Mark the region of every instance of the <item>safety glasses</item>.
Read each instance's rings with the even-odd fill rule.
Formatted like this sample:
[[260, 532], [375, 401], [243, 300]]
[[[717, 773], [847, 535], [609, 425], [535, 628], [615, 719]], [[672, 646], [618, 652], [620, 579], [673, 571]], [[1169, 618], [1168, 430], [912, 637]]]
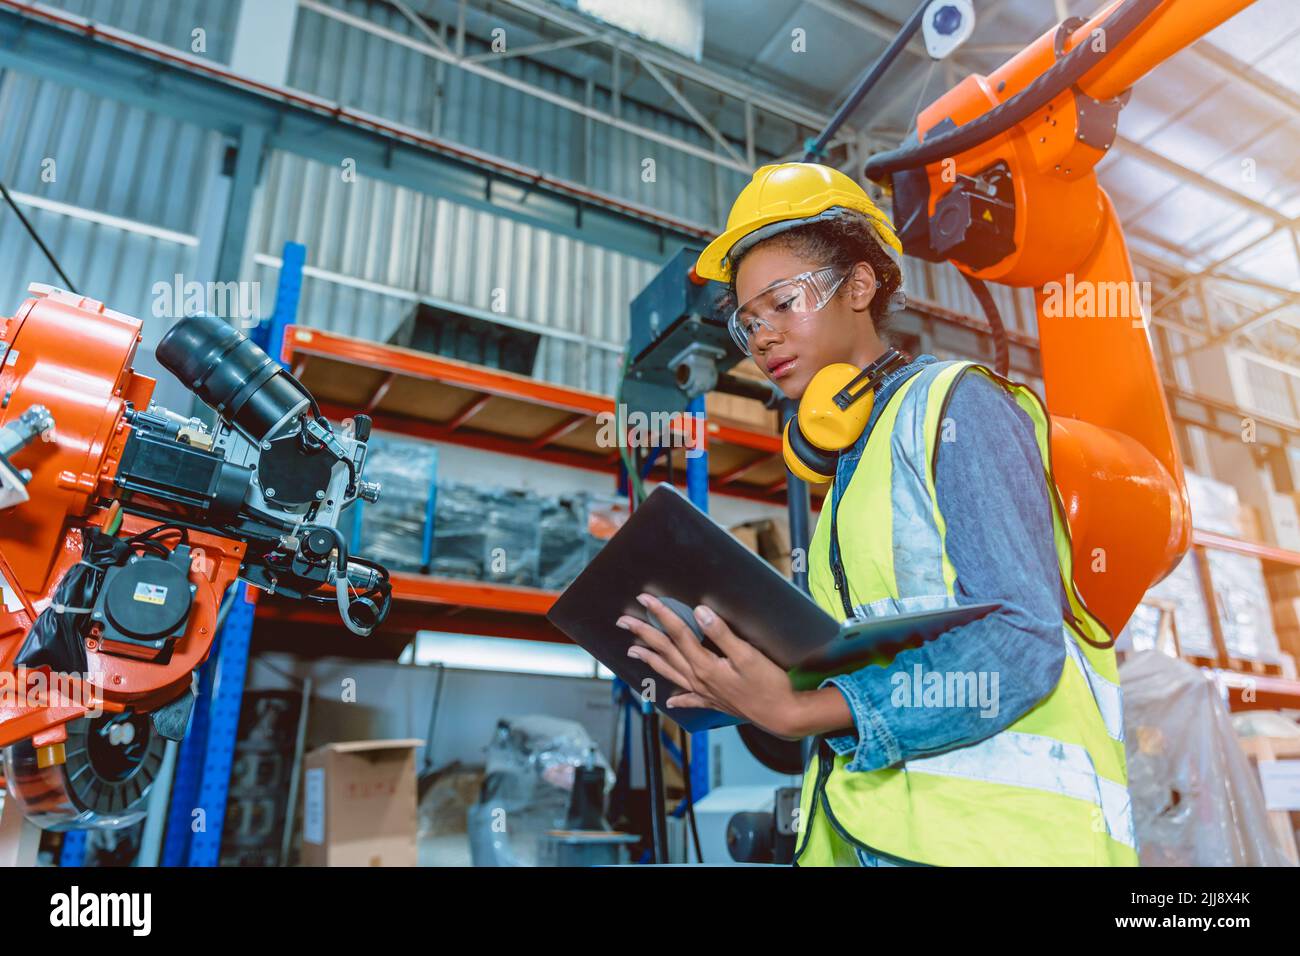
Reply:
[[764, 327], [776, 335], [784, 335], [795, 325], [804, 321], [825, 307], [847, 276], [833, 267], [825, 267], [773, 283], [734, 310], [728, 321], [728, 328], [738, 347], [747, 355], [752, 355], [752, 343]]

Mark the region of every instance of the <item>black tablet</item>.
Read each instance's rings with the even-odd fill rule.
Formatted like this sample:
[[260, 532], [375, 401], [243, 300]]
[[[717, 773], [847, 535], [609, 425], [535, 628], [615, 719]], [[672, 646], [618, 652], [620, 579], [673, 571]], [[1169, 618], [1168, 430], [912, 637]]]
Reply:
[[667, 715], [691, 732], [742, 722], [714, 710], [683, 708], [664, 709], [663, 703], [681, 689], [646, 664], [626, 656], [634, 637], [614, 623], [623, 614], [658, 624], [635, 598], [643, 591], [680, 605], [677, 612], [699, 634], [690, 610], [705, 603], [729, 623], [733, 631], [789, 672], [796, 689], [816, 688], [825, 677], [853, 670], [880, 655], [893, 653], [979, 618], [999, 607], [986, 603], [887, 615], [841, 625], [806, 595], [671, 486], [660, 484], [557, 600], [547, 616], [552, 623], [639, 693], [653, 692], [652, 701]]
[[624, 614], [656, 623], [635, 598], [642, 592], [673, 598], [689, 608], [705, 603], [729, 623], [735, 633], [751, 643], [788, 670], [838, 636], [838, 624], [773, 567], [752, 552], [670, 485], [657, 486], [552, 606], [547, 619], [639, 693], [653, 687], [655, 702], [663, 712], [691, 732], [740, 722], [736, 718], [710, 710], [679, 708], [663, 710], [663, 703], [680, 689], [642, 662], [626, 657], [633, 635], [614, 624]]

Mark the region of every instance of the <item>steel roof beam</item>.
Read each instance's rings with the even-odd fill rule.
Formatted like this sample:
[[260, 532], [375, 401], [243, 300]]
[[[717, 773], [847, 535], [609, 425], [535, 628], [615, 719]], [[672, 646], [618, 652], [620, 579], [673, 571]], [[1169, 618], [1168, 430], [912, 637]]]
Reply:
[[1231, 79], [1245, 84], [1294, 117], [1300, 118], [1300, 96], [1209, 41], [1202, 39], [1187, 49], [1202, 62], [1210, 65], [1227, 75]]
[[592, 36], [607, 44], [617, 43], [630, 53], [634, 51], [640, 59], [653, 63], [658, 67], [743, 102], [749, 101], [762, 110], [809, 128], [821, 129], [829, 119], [829, 115], [811, 107], [793, 102], [786, 95], [756, 87], [753, 77], [731, 77], [706, 68], [681, 55], [672, 53], [658, 45], [629, 36], [619, 36], [616, 41], [605, 31], [583, 17], [534, 0], [499, 0], [504, 4], [576, 33]]
[[1162, 155], [1134, 141], [1122, 136], [1116, 136], [1115, 143], [1124, 153], [1146, 164], [1184, 181], [1185, 183], [1240, 207], [1277, 225], [1290, 226], [1293, 221], [1275, 209], [1223, 184]]
[[675, 242], [698, 244], [713, 235], [709, 225], [686, 222], [653, 209], [465, 147], [383, 118], [344, 108], [309, 94], [250, 81], [223, 67], [97, 24], [91, 32], [85, 19], [8, 0], [0, 0], [0, 66], [111, 98], [236, 138], [250, 125], [267, 129], [267, 146], [333, 166], [348, 156], [365, 175], [658, 263]]
[[646, 71], [669, 95], [693, 121], [743, 169], [747, 167], [748, 163], [735, 148], [718, 130], [653, 63], [637, 55], [638, 60]]
[[471, 57], [461, 57], [442, 48], [429, 44], [316, 0], [298, 0], [301, 7], [435, 59], [463, 69], [467, 72], [625, 132], [712, 163], [747, 173], [753, 171], [744, 163], [665, 133], [624, 120], [555, 92], [489, 67]]

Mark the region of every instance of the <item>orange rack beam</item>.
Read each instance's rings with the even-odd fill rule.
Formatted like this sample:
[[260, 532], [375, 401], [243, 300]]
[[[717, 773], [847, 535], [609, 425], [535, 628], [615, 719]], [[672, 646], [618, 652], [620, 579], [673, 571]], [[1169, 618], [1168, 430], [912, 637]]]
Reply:
[[[613, 398], [422, 352], [292, 325], [286, 329], [281, 358], [316, 397], [324, 414], [338, 420], [362, 411], [372, 417], [375, 429], [611, 474], [619, 461], [618, 449], [600, 443], [601, 423], [616, 412]], [[370, 646], [395, 655], [410, 636], [421, 630], [568, 642], [544, 617], [559, 594], [546, 590], [416, 574], [393, 573], [394, 604], [382, 630], [388, 639]], [[777, 504], [784, 503], [785, 475], [779, 436], [725, 421], [709, 420], [705, 424], [711, 491]], [[339, 630], [332, 608], [262, 596], [257, 611], [259, 619], [277, 623], [271, 634], [295, 628]], [[354, 653], [356, 642], [319, 644], [322, 653]], [[673, 452], [677, 475], [685, 475], [684, 448]]]
[[[619, 460], [618, 449], [599, 440], [612, 429], [602, 426], [616, 411], [611, 397], [417, 351], [292, 325], [285, 332], [282, 359], [317, 398], [326, 416], [340, 419], [361, 410], [372, 417], [376, 429], [601, 472], [609, 473]], [[706, 426], [711, 492], [780, 504], [785, 501], [785, 475], [779, 436], [734, 423], [708, 419]], [[685, 449], [672, 452], [678, 475], [684, 474]]]
[[[398, 644], [382, 643], [394, 656], [412, 635], [423, 630], [569, 643], [568, 639], [545, 619], [545, 615], [558, 596], [557, 592], [517, 586], [398, 572], [391, 574], [393, 585], [393, 607], [382, 629], [385, 635], [402, 638]], [[331, 607], [277, 599], [273, 596], [261, 595], [256, 610], [258, 619], [282, 626], [292, 624], [339, 628], [337, 612]], [[299, 651], [310, 643], [296, 642]]]
[[1194, 545], [1235, 552], [1271, 562], [1300, 567], [1300, 553], [1260, 542], [1251, 541], [1230, 536], [1224, 534], [1197, 529], [1193, 529], [1192, 541]]
[[[1300, 706], [1300, 681], [1276, 675], [1248, 673], [1223, 666], [1208, 669], [1225, 692], [1230, 710], [1269, 709]], [[1194, 528], [1191, 541], [1194, 548], [1230, 551], [1278, 564], [1300, 568], [1300, 553], [1268, 544]], [[1216, 599], [1207, 577], [1202, 581], [1211, 627], [1215, 634], [1215, 643], [1219, 647], [1220, 665], [1226, 663], [1226, 651], [1223, 647]], [[1250, 693], [1244, 694], [1239, 691], [1249, 688]]]
[[[318, 399], [325, 414], [337, 420], [364, 410], [381, 430], [607, 473], [618, 463], [617, 449], [600, 445], [598, 416], [616, 412], [611, 397], [425, 353], [299, 326], [288, 327], [281, 357]], [[558, 593], [539, 589], [394, 572], [394, 606], [383, 630], [403, 642], [417, 631], [426, 630], [568, 642], [544, 617]], [[722, 421], [706, 422], [711, 491], [776, 503], [784, 502], [785, 476], [778, 436]], [[1300, 552], [1197, 529], [1193, 533], [1193, 545], [1238, 552], [1272, 562], [1300, 567]], [[263, 597], [258, 603], [258, 617], [287, 626], [338, 625], [331, 609]], [[1254, 681], [1270, 702], [1300, 700], [1300, 683], [1273, 676], [1236, 674], [1220, 668], [1222, 678]], [[675, 466], [684, 474], [683, 451], [676, 451]], [[401, 644], [389, 642], [394, 654]]]

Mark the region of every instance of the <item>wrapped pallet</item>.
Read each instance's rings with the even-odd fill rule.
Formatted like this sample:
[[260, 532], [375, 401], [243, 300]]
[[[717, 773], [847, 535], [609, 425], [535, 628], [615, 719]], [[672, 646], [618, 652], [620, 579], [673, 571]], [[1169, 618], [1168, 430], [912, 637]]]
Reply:
[[539, 579], [541, 587], [554, 590], [562, 589], [572, 582], [627, 519], [629, 513], [626, 502], [616, 498], [583, 492], [543, 500], [540, 535]]
[[1237, 537], [1241, 535], [1241, 505], [1236, 489], [1229, 484], [1186, 470], [1185, 476], [1194, 525], [1199, 529]]
[[533, 586], [537, 585], [542, 501], [536, 496], [526, 492], [495, 488], [482, 488], [459, 482], [445, 482], [438, 487], [433, 555], [433, 573], [441, 575], [470, 578], [502, 584]]
[[1152, 651], [1134, 654], [1121, 665], [1129, 786], [1141, 860], [1143, 866], [1287, 866], [1287, 857], [1270, 825], [1259, 780], [1241, 747], [1218, 688], [1207, 671], [1161, 653]]
[[[1208, 547], [1201, 556], [1191, 550], [1170, 575], [1150, 589], [1119, 638], [1118, 649], [1140, 651], [1158, 647], [1163, 612], [1172, 610], [1180, 653], [1191, 656], [1217, 657], [1203, 582], [1207, 578], [1213, 590], [1218, 622], [1229, 658], [1273, 664], [1280, 661], [1278, 639], [1270, 613], [1271, 602], [1262, 562], [1256, 557]], [[1198, 529], [1241, 538], [1243, 510], [1234, 487], [1192, 472], [1185, 473], [1194, 524]]]
[[354, 545], [360, 553], [392, 570], [418, 573], [427, 570], [426, 530], [436, 492], [437, 447], [429, 442], [375, 432], [371, 437], [365, 468], [366, 479], [379, 482], [381, 489], [380, 499], [373, 503], [354, 505], [359, 519], [359, 546]]
[[1262, 562], [1257, 558], [1232, 552], [1207, 549], [1206, 555], [1226, 650], [1230, 658], [1276, 664], [1280, 659], [1278, 640], [1271, 617], [1269, 593], [1266, 586]]
[[1209, 615], [1196, 564], [1198, 558], [1190, 551], [1169, 575], [1149, 590], [1143, 603], [1137, 608], [1119, 637], [1116, 649], [1127, 651], [1154, 650], [1160, 643], [1161, 616], [1166, 608], [1172, 611], [1180, 653], [1190, 656], [1215, 657], [1215, 650]]

